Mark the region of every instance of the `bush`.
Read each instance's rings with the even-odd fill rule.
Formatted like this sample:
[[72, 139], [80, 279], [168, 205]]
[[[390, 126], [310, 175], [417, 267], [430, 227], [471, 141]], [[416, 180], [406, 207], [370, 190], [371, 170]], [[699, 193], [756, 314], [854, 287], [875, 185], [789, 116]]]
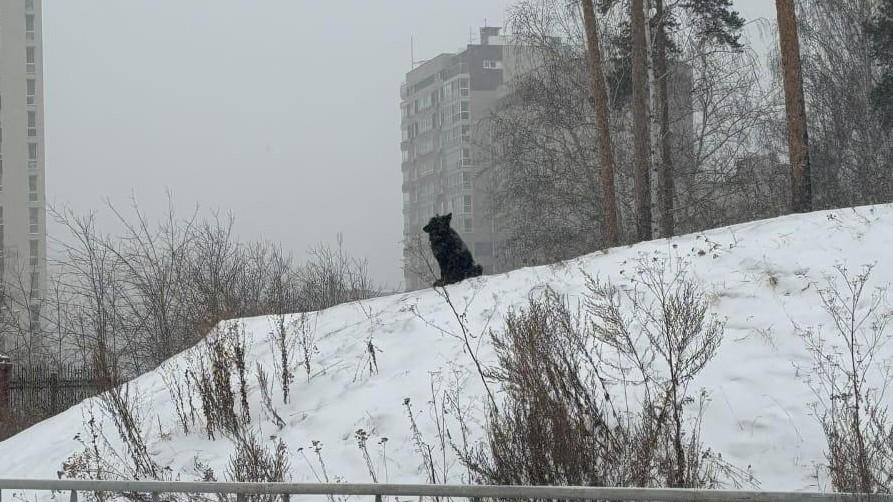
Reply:
[[[505, 396], [500, 409], [492, 407], [485, 441], [469, 453], [459, 454], [477, 482], [500, 484], [615, 486], [658, 486], [704, 488], [754, 481], [699, 442], [701, 405], [695, 417], [686, 419], [686, 407], [697, 400], [687, 392], [690, 382], [714, 355], [722, 338], [723, 325], [707, 313], [707, 301], [681, 268], [670, 275], [662, 262], [643, 264], [634, 281], [637, 287], [623, 294], [613, 286], [590, 279], [585, 311], [571, 309], [567, 302], [551, 291], [542, 298], [531, 300], [526, 308], [508, 313], [503, 330], [491, 333], [499, 365], [487, 375], [501, 386]], [[637, 407], [620, 405], [637, 395], [641, 397]]]
[[872, 267], [865, 267], [861, 273], [851, 276], [845, 268], [837, 267], [837, 274], [843, 284], [829, 277], [826, 287], [819, 290], [822, 307], [832, 320], [830, 334], [826, 335], [818, 328], [797, 329], [812, 357], [812, 366], [804, 373], [809, 375], [807, 382], [816, 394], [815, 414], [819, 419], [827, 441], [827, 466], [833, 488], [839, 492], [889, 493], [893, 487], [893, 428], [888, 420], [888, 409], [885, 404], [884, 391], [893, 380], [890, 361], [881, 359], [881, 350], [890, 339], [888, 324], [892, 314], [886, 310], [886, 290], [880, 288], [867, 292]]

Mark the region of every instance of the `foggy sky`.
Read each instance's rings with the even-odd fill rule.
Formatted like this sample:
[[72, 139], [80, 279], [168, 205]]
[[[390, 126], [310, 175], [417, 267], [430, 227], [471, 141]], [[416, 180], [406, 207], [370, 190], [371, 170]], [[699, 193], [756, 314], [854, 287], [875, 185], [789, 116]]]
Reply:
[[[106, 197], [123, 207], [133, 192], [144, 212], [157, 217], [167, 208], [166, 190], [171, 189], [178, 212], [189, 213], [194, 205], [233, 211], [239, 238], [275, 240], [299, 257], [315, 242], [335, 243], [336, 233], [343, 232], [347, 250], [367, 258], [375, 280], [394, 288], [400, 287], [402, 221], [399, 86], [410, 66], [410, 36], [414, 38], [416, 60], [461, 49], [486, 18], [489, 25], [500, 25], [510, 0], [357, 0], [339, 2], [302, 0], [43, 0], [47, 201], [51, 204], [68, 206], [81, 213], [101, 208]], [[771, 0], [740, 0], [734, 3], [749, 21], [756, 16], [775, 17]], [[109, 216], [98, 219], [105, 229], [113, 230]], [[58, 228], [48, 223], [50, 242]]]

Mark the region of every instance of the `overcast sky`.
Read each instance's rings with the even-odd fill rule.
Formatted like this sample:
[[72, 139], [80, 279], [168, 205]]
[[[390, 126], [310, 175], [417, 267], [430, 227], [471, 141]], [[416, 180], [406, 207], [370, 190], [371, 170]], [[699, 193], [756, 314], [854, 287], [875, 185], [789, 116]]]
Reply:
[[[43, 0], [43, 18], [48, 202], [84, 212], [100, 208], [107, 197], [118, 205], [126, 205], [132, 192], [148, 215], [157, 216], [167, 207], [166, 189], [172, 190], [176, 207], [186, 214], [195, 206], [233, 211], [240, 238], [276, 240], [300, 257], [315, 242], [335, 242], [337, 232], [343, 232], [347, 249], [368, 259], [374, 278], [396, 288], [402, 280], [400, 241], [402, 236], [399, 109], [399, 86], [410, 66], [410, 40], [413, 36], [417, 60], [460, 49], [485, 21], [499, 26], [512, 0], [115, 0]], [[772, 0], [738, 0], [734, 4], [750, 20], [757, 16], [774, 17]]]

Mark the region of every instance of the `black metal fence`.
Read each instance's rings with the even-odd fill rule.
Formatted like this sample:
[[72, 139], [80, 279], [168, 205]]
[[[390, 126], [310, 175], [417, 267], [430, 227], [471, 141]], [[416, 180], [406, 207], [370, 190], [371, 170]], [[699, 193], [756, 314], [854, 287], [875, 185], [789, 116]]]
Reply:
[[75, 404], [98, 393], [97, 375], [91, 367], [73, 364], [63, 365], [41, 365], [12, 365], [9, 381], [9, 408], [13, 413], [46, 417], [60, 413]]
[[[5, 396], [5, 402], [0, 402], [0, 440], [36, 423], [64, 411], [75, 404], [100, 392], [100, 385], [97, 373], [92, 367], [80, 364], [55, 365], [51, 364], [21, 365], [13, 364], [8, 370], [6, 381], [7, 389], [0, 389], [0, 396]], [[0, 386], [4, 379], [0, 377]]]

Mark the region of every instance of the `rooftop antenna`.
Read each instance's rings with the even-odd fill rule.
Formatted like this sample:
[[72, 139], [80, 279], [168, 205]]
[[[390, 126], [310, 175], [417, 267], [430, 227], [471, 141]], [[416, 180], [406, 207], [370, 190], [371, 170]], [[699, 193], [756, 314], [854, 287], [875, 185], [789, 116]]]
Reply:
[[473, 31], [471, 25], [469, 28], [469, 45], [473, 44]]
[[414, 39], [412, 34], [411, 36], [410, 45], [411, 59], [411, 63], [410, 70], [414, 69], [415, 65], [414, 54]]

